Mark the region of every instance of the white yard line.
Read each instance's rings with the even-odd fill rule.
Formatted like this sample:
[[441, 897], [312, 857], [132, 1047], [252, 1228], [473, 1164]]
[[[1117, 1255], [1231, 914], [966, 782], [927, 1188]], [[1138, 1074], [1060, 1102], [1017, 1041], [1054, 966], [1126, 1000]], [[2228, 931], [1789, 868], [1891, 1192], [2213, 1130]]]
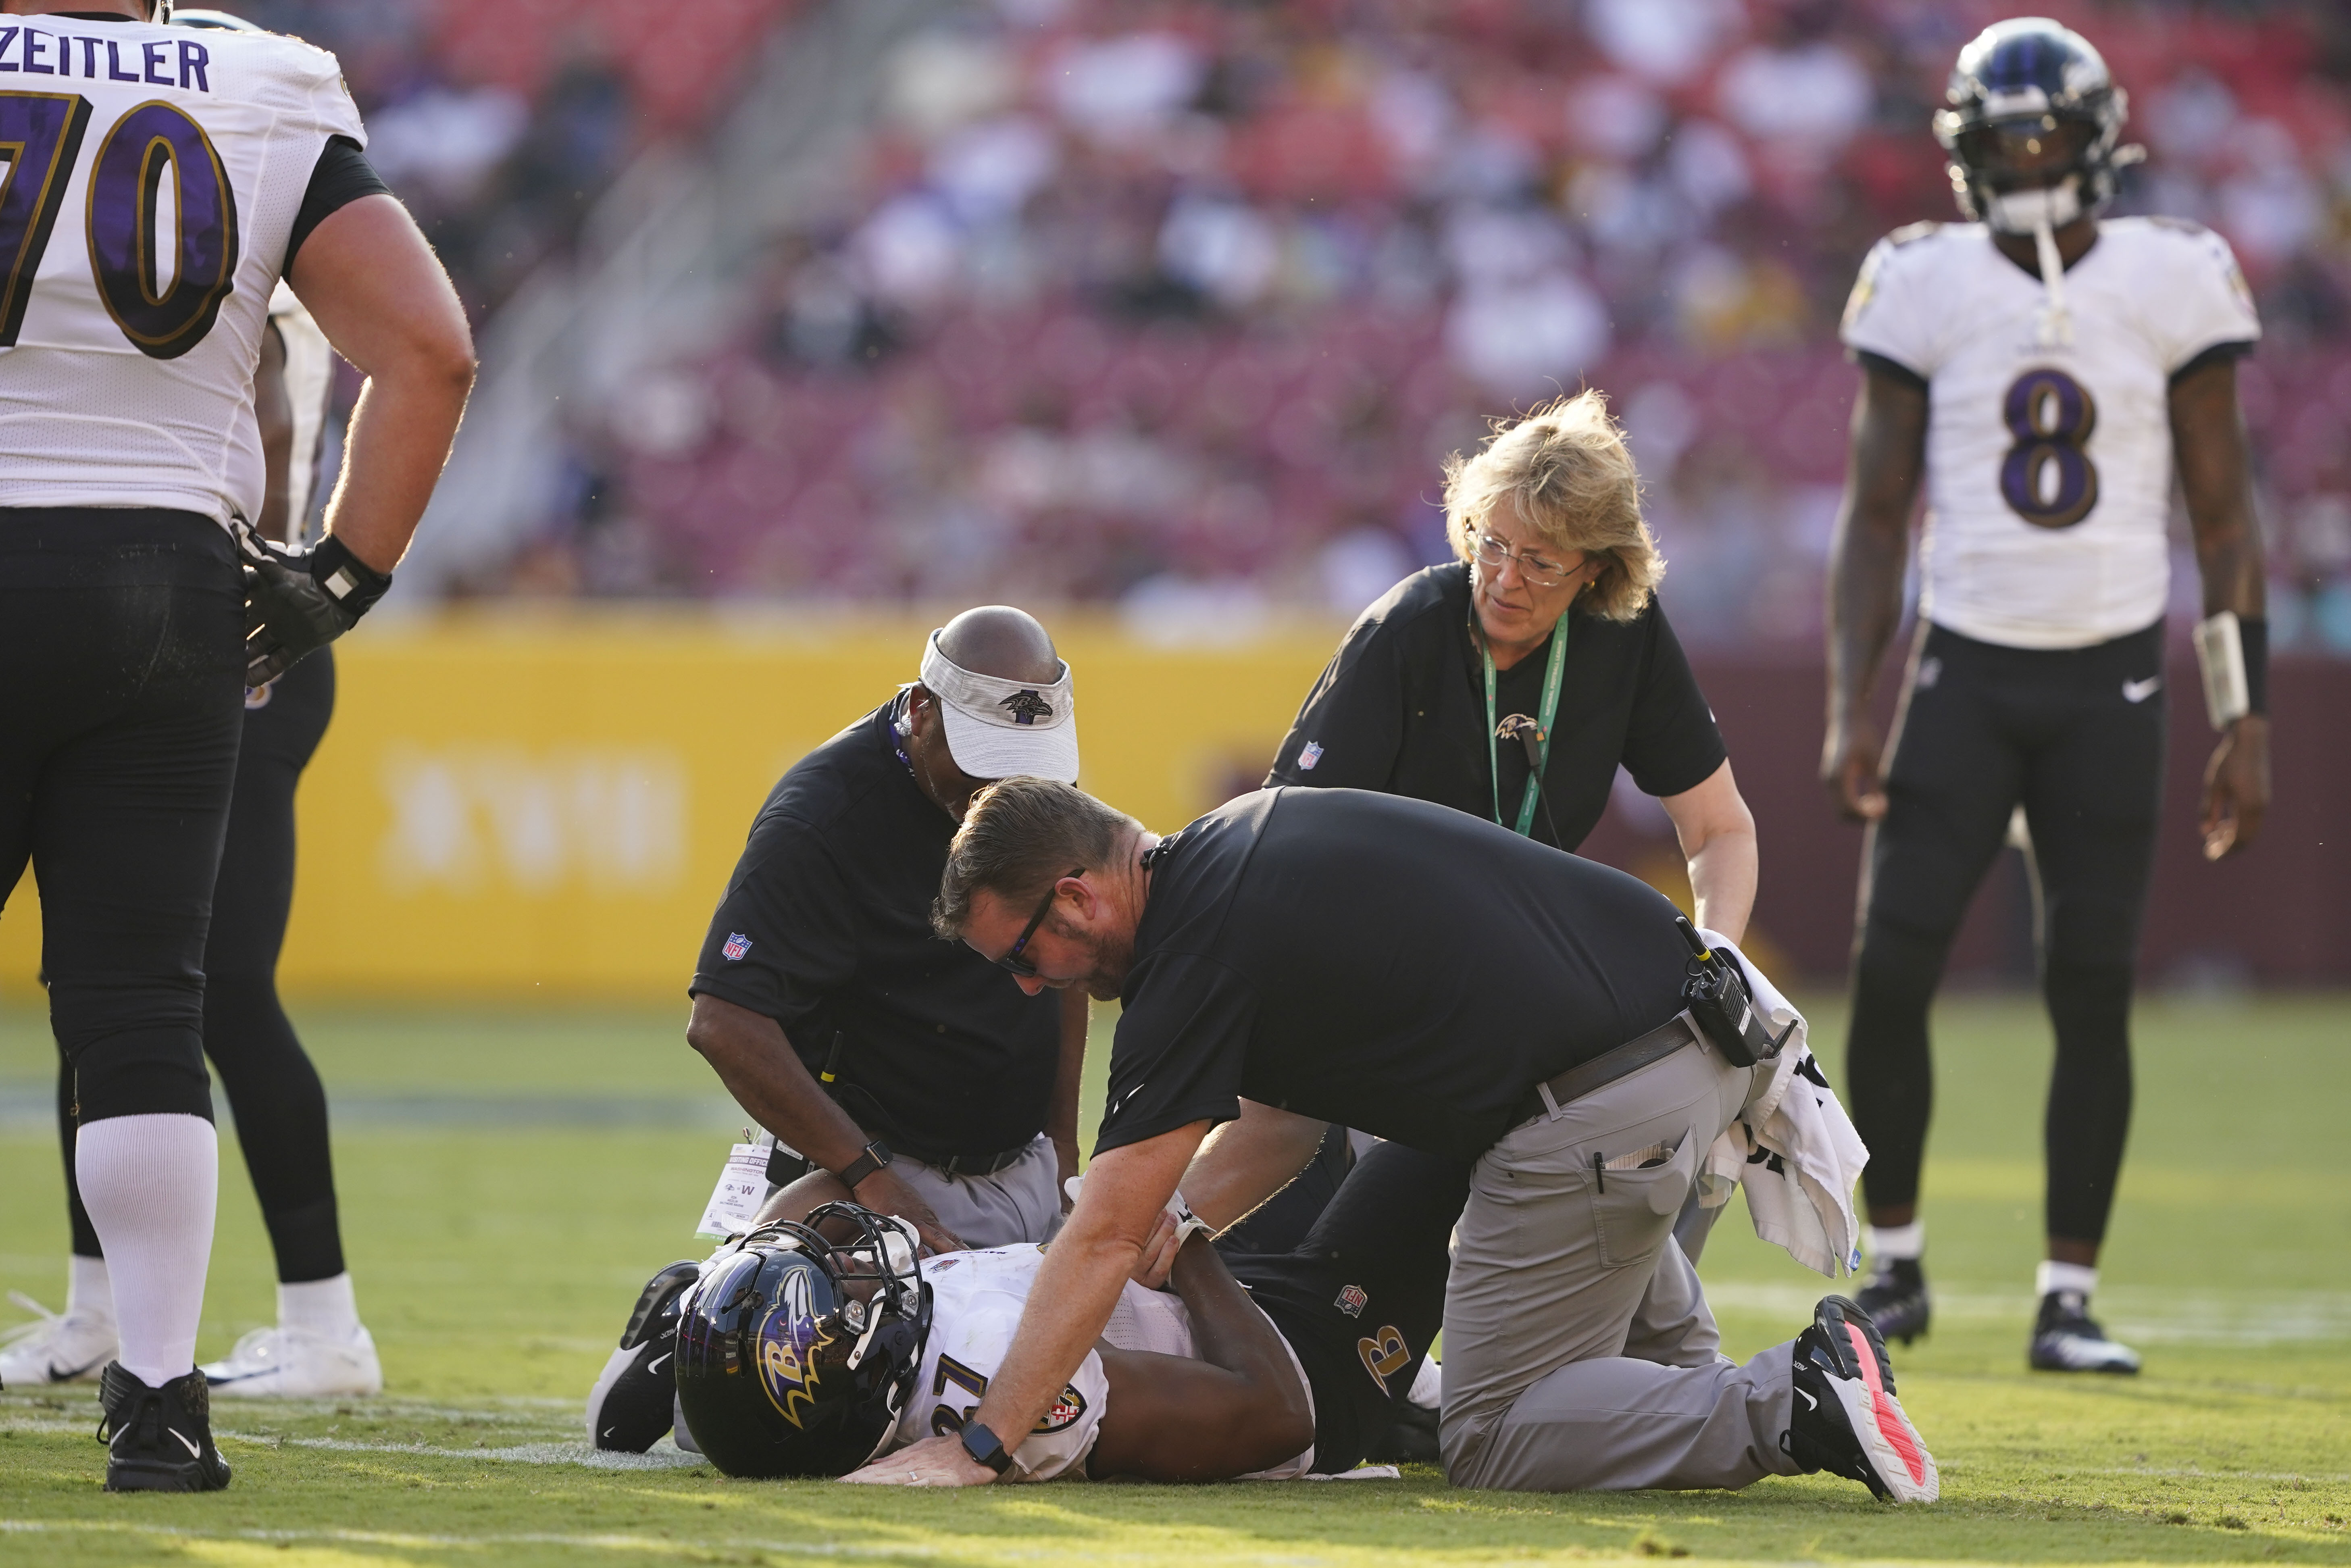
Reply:
[[650, 1470], [690, 1468], [708, 1464], [701, 1456], [686, 1453], [664, 1442], [643, 1455], [594, 1449], [583, 1441], [528, 1443], [493, 1448], [455, 1448], [421, 1443], [374, 1443], [350, 1439], [251, 1434], [224, 1429], [214, 1434], [218, 1439], [272, 1448], [288, 1447], [333, 1451], [406, 1454], [544, 1465], [570, 1464], [595, 1469], [622, 1470]]
[[[2126, 1342], [2203, 1343], [2247, 1346], [2351, 1339], [2351, 1293], [2336, 1291], [2179, 1291], [2145, 1286], [2121, 1286], [2103, 1291], [2093, 1309], [2113, 1334]], [[1818, 1286], [1730, 1281], [1708, 1282], [1704, 1289], [1710, 1303], [1722, 1310], [1765, 1312], [1807, 1321], [1820, 1294], [1853, 1292], [1855, 1281], [1823, 1282]], [[1954, 1322], [2029, 1324], [2036, 1303], [2029, 1292], [1934, 1291], [1933, 1311], [1938, 1320]]]
[[538, 1544], [705, 1558], [714, 1552], [753, 1552], [810, 1557], [865, 1559], [938, 1556], [943, 1548], [921, 1543], [893, 1545], [707, 1537], [682, 1540], [615, 1533], [504, 1532], [456, 1535], [345, 1530], [200, 1530], [117, 1521], [48, 1521], [0, 1519], [0, 1536], [78, 1533], [145, 1535], [183, 1540], [247, 1541], [272, 1544], [319, 1542], [416, 1549], [478, 1548]]

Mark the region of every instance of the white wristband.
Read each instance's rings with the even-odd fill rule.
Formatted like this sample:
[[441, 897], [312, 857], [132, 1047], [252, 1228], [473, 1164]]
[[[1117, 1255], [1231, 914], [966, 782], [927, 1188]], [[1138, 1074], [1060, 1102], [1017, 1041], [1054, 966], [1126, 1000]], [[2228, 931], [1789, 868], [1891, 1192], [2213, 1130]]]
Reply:
[[2221, 730], [2251, 712], [2251, 693], [2239, 617], [2231, 611], [2222, 611], [2199, 622], [2193, 631], [2193, 642], [2202, 676], [2208, 716], [2214, 730]]
[[[1179, 1247], [1196, 1233], [1215, 1235], [1215, 1228], [1193, 1214], [1179, 1190], [1172, 1195], [1164, 1210], [1177, 1220], [1176, 1242]], [[1081, 1175], [1066, 1178], [1063, 1188], [1072, 1205], [1078, 1201], [1084, 1177]]]

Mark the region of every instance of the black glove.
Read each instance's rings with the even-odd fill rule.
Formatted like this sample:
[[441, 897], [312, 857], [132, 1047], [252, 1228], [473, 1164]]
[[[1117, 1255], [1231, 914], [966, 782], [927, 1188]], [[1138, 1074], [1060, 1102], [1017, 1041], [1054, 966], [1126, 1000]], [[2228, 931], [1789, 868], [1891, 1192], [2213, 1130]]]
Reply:
[[347, 632], [391, 586], [392, 577], [371, 569], [330, 534], [307, 552], [266, 540], [242, 526], [235, 532], [243, 564], [246, 600], [247, 687], [258, 687], [279, 675], [304, 655]]

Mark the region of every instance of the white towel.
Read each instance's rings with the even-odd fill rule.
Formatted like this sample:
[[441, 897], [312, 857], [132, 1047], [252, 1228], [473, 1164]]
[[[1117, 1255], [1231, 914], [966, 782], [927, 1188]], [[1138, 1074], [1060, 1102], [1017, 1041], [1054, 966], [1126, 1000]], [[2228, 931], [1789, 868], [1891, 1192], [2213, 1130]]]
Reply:
[[1732, 1188], [1744, 1183], [1750, 1216], [1760, 1237], [1782, 1248], [1808, 1268], [1834, 1279], [1859, 1268], [1859, 1228], [1851, 1196], [1868, 1158], [1866, 1150], [1808, 1048], [1806, 1021], [1737, 946], [1714, 931], [1701, 931], [1703, 939], [1737, 957], [1756, 1006], [1775, 1035], [1795, 1026], [1741, 1113], [1708, 1150], [1697, 1184], [1702, 1207], [1719, 1207], [1729, 1201]]

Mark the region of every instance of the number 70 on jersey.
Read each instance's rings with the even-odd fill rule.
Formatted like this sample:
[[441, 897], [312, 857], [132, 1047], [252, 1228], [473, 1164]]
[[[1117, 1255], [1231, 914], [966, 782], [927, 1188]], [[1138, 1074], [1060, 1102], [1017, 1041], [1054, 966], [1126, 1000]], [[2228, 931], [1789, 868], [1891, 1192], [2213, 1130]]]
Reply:
[[[172, 360], [194, 348], [212, 329], [238, 264], [240, 239], [235, 193], [217, 152], [205, 131], [184, 110], [159, 99], [131, 108], [100, 137], [89, 176], [85, 239], [99, 297], [125, 339], [152, 359]], [[48, 249], [92, 115], [92, 104], [79, 94], [0, 91], [0, 154], [8, 160], [0, 187], [0, 348], [14, 346], [23, 327], [34, 279]], [[163, 235], [168, 196], [171, 235]]]

